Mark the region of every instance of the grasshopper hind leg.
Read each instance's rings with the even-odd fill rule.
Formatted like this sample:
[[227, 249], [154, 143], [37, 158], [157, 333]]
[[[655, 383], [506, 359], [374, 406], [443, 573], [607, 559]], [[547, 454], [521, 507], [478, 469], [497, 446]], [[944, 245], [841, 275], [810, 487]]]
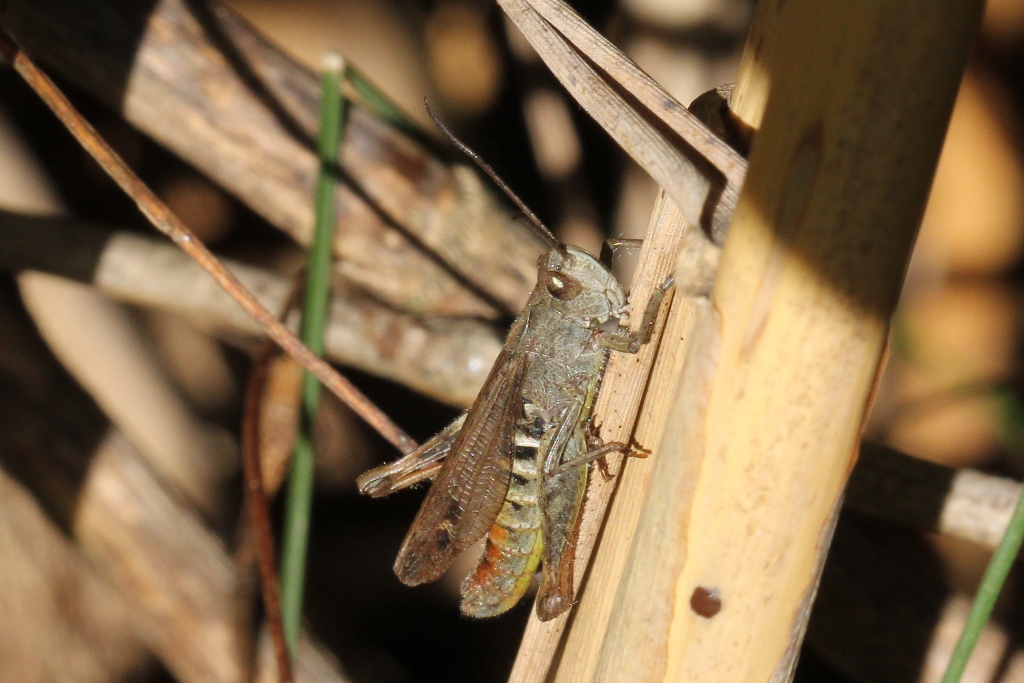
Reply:
[[457, 418], [438, 434], [416, 450], [400, 459], [373, 469], [357, 477], [357, 486], [360, 492], [371, 497], [381, 497], [412, 486], [422, 481], [432, 479], [437, 475], [467, 417], [465, 413]]
[[629, 444], [617, 441], [607, 442], [602, 440], [592, 422], [588, 420], [583, 427], [586, 440], [587, 449], [585, 453], [569, 461], [562, 463], [555, 472], [559, 472], [593, 462], [597, 465], [606, 481], [611, 480], [613, 476], [609, 469], [605, 456], [611, 453], [619, 453], [628, 457], [646, 458], [651, 453], [635, 443]]

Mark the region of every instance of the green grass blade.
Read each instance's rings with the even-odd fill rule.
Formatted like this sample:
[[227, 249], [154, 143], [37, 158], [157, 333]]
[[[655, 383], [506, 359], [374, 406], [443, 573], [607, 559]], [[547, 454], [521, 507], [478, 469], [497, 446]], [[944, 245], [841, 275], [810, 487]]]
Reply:
[[362, 102], [379, 117], [435, 153], [443, 154], [444, 147], [436, 139], [432, 138], [400, 107], [354, 66], [346, 68], [345, 79]]
[[[315, 197], [315, 227], [308, 260], [300, 339], [312, 350], [322, 357], [324, 349], [324, 336], [327, 324], [333, 235], [336, 218], [335, 212], [338, 154], [345, 118], [345, 103], [341, 95], [340, 85], [344, 64], [338, 55], [330, 55], [327, 60], [322, 82], [320, 131], [318, 145], [321, 162]], [[307, 371], [302, 378], [302, 402], [298, 434], [290, 472], [282, 546], [281, 595], [283, 624], [289, 651], [294, 659], [301, 625], [309, 528], [312, 498], [314, 462], [312, 431], [319, 405], [321, 387], [316, 378]]]
[[392, 100], [385, 94], [371, 81], [355, 67], [350, 67], [346, 70], [345, 79], [370, 109], [384, 120], [402, 130], [418, 128], [409, 116]]
[[965, 669], [982, 631], [991, 614], [997, 598], [1019, 551], [1024, 537], [1024, 495], [1018, 500], [1007, 529], [986, 570], [964, 627], [954, 649], [950, 662], [942, 679], [942, 683], [958, 683]]

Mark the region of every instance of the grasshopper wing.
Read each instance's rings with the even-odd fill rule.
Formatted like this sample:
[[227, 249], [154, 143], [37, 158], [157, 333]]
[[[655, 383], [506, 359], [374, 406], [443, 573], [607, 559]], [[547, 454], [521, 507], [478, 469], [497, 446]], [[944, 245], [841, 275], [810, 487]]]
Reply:
[[382, 497], [414, 485], [422, 481], [436, 477], [452, 447], [466, 419], [466, 413], [457, 418], [439, 433], [414, 451], [399, 459], [368, 471], [358, 477], [356, 481], [360, 493], [374, 497]]
[[517, 354], [519, 335], [513, 335], [494, 367], [480, 395], [468, 413], [436, 480], [431, 487], [402, 545], [394, 566], [395, 573], [404, 584], [413, 585], [430, 582], [439, 578], [458, 554], [484, 536], [499, 512], [509, 486], [516, 424], [522, 413], [521, 393], [528, 362], [526, 354]]

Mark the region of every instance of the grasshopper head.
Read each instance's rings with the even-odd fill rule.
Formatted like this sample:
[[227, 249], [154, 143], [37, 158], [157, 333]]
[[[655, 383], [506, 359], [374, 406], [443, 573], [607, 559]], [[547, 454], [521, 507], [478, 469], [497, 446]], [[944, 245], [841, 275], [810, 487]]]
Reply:
[[612, 273], [595, 258], [585, 251], [570, 245], [564, 254], [554, 249], [540, 257], [537, 291], [543, 296], [546, 303], [568, 317], [586, 327], [594, 327], [604, 323], [611, 317], [618, 317], [626, 313], [626, 297], [622, 288]]

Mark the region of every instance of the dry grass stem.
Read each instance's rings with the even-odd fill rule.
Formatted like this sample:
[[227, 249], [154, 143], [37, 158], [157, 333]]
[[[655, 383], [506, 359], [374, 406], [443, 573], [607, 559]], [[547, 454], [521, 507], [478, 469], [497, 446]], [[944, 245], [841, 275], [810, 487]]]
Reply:
[[51, 109], [79, 142], [112, 178], [136, 203], [143, 214], [159, 230], [168, 236], [217, 281], [248, 314], [258, 321], [272, 339], [291, 355], [400, 451], [407, 453], [415, 448], [415, 442], [333, 368], [309, 350], [250, 293], [139, 178], [78, 112], [56, 86], [18, 47], [7, 34], [0, 32], [0, 50], [29, 85]]
[[244, 479], [243, 524], [249, 524], [255, 539], [256, 551], [264, 609], [266, 613], [267, 628], [272, 641], [280, 683], [290, 683], [293, 679], [292, 665], [285, 639], [281, 610], [279, 578], [277, 568], [277, 557], [268, 501], [261, 464], [260, 443], [261, 402], [274, 349], [269, 343], [264, 343], [254, 359], [244, 398], [244, 411], [242, 425], [241, 453]]
[[654, 447], [664, 430], [671, 397], [684, 359], [695, 310], [694, 301], [677, 293], [672, 304], [638, 418], [634, 438], [638, 444], [652, 451], [647, 459], [630, 459], [626, 461], [586, 581], [552, 679], [556, 682], [589, 680], [611, 614], [617, 587], [624, 570], [635, 528], [658, 452]]
[[[617, 89], [627, 93], [645, 107], [647, 112], [665, 124], [715, 169], [708, 179], [715, 195], [720, 195], [723, 214], [712, 218], [713, 234], [719, 242], [728, 224], [747, 170], [747, 161], [661, 86], [583, 19], [564, 0], [527, 0], [534, 10], [564, 36], [572, 47], [606, 73]], [[697, 193], [697, 187], [688, 187], [691, 193]], [[701, 205], [709, 199], [704, 197]]]

